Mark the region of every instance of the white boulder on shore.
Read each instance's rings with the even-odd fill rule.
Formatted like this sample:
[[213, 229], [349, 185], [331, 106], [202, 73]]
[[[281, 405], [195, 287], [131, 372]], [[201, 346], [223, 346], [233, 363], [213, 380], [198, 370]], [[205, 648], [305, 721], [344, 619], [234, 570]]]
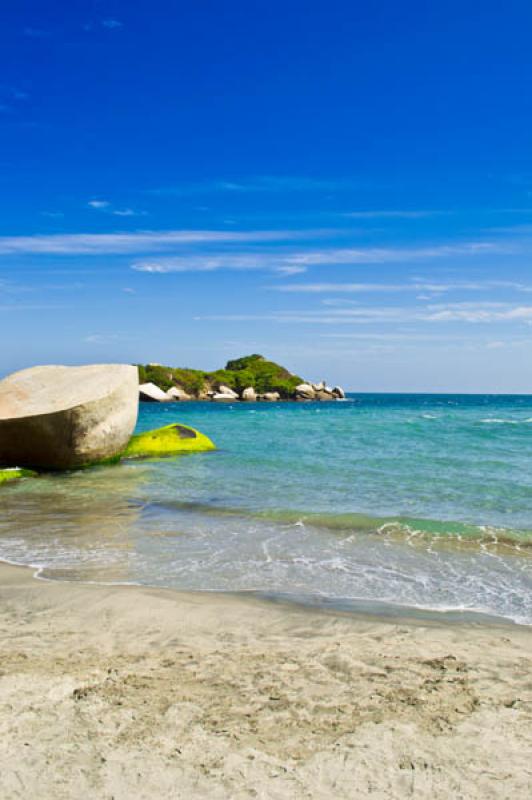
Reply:
[[218, 393], [224, 395], [229, 396], [236, 400], [239, 399], [239, 394], [229, 387], [224, 385], [220, 385], [218, 391]]
[[306, 383], [300, 384], [295, 388], [296, 400], [303, 401], [328, 401], [345, 398], [345, 391], [340, 387], [336, 385], [333, 389], [323, 381], [319, 383]]
[[165, 393], [167, 398], [172, 401], [188, 401], [193, 398], [186, 392], [182, 388], [173, 386]]
[[298, 385], [295, 389], [296, 394], [296, 398], [312, 400], [315, 398], [315, 391], [312, 385], [305, 383], [303, 383]]
[[242, 395], [242, 400], [249, 402], [255, 402], [257, 399], [257, 395], [253, 387], [248, 387], [243, 390]]
[[170, 401], [170, 396], [154, 383], [149, 382], [142, 384], [138, 387], [139, 391], [139, 399], [144, 402], [166, 402]]
[[56, 366], [41, 366], [19, 371], [0, 381], [0, 463], [9, 466], [23, 466], [53, 469], [67, 469], [87, 465], [119, 455], [127, 445], [136, 425], [138, 409], [138, 372], [135, 366], [121, 364], [106, 364], [76, 367]]
[[[160, 402], [197, 400], [208, 400], [216, 402], [233, 402], [237, 401], [254, 402], [262, 401], [276, 402], [282, 399], [278, 392], [268, 392], [258, 395], [253, 387], [249, 386], [242, 391], [241, 395], [226, 385], [219, 385], [217, 389], [211, 389], [199, 392], [197, 397], [190, 396], [183, 388], [174, 385], [166, 392], [153, 383], [146, 383], [139, 386], [140, 400], [146, 402]], [[346, 398], [344, 390], [338, 386], [332, 388], [323, 381], [319, 383], [301, 383], [295, 389], [293, 399], [297, 401], [329, 401]]]

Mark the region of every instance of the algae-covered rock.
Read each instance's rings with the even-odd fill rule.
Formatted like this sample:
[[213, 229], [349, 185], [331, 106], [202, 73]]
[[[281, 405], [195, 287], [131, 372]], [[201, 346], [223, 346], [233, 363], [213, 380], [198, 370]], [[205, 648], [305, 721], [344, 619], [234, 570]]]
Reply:
[[216, 449], [215, 445], [208, 437], [191, 427], [175, 423], [164, 427], [133, 436], [123, 454], [124, 458], [167, 456], [182, 453], [207, 451]]
[[31, 470], [22, 468], [14, 467], [9, 468], [0, 468], [0, 485], [9, 482], [21, 479], [27, 477], [36, 477], [37, 473]]
[[138, 409], [138, 374], [135, 366], [117, 364], [75, 367], [55, 366], [40, 366], [17, 372], [0, 381], [0, 463], [5, 465], [54, 469], [66, 469], [79, 467], [118, 457], [127, 445], [135, 427]]

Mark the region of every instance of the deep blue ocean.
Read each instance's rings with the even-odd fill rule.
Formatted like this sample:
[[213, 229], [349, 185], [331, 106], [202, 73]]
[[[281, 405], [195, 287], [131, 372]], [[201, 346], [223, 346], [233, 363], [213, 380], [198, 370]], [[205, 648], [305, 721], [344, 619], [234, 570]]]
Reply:
[[532, 625], [532, 396], [386, 395], [350, 395], [345, 402], [317, 403], [241, 404], [188, 403], [141, 405], [137, 430], [146, 430], [179, 421], [198, 428], [216, 442], [218, 451], [151, 461], [134, 461], [31, 480], [3, 487], [0, 496], [0, 557], [12, 562], [35, 565], [43, 577], [102, 582], [128, 582], [193, 590], [246, 591], [349, 609], [483, 613]]

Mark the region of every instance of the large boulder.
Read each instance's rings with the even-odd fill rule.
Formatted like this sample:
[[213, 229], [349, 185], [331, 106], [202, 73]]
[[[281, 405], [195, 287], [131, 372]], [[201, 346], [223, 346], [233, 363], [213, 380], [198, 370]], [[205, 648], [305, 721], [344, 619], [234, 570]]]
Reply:
[[332, 391], [334, 396], [338, 399], [345, 399], [346, 396], [343, 388], [339, 386], [335, 386]]
[[138, 410], [138, 370], [132, 365], [113, 364], [76, 367], [54, 366], [35, 367], [12, 374], [0, 382], [0, 463], [7, 466], [37, 467], [52, 469], [65, 469], [83, 466], [118, 456], [126, 447], [135, 427]]
[[316, 392], [312, 385], [306, 383], [302, 383], [295, 387], [296, 399], [301, 400], [314, 400]]
[[140, 401], [145, 402], [169, 402], [171, 399], [168, 394], [152, 382], [148, 382], [140, 385], [138, 388]]
[[257, 399], [257, 395], [253, 387], [248, 387], [243, 390], [242, 395], [242, 400], [249, 402], [255, 402]]
[[221, 394], [229, 396], [236, 400], [239, 399], [238, 393], [229, 387], [224, 385], [220, 385], [218, 391], [219, 394]]
[[192, 399], [192, 398], [185, 390], [180, 387], [172, 386], [166, 393], [168, 399], [175, 401], [188, 401]]
[[278, 402], [280, 399], [280, 394], [277, 392], [267, 392], [258, 396], [258, 399], [268, 402]]
[[215, 392], [211, 394], [211, 400], [217, 402], [233, 402], [239, 399], [237, 395], [235, 399], [234, 393], [229, 394], [224, 392]]

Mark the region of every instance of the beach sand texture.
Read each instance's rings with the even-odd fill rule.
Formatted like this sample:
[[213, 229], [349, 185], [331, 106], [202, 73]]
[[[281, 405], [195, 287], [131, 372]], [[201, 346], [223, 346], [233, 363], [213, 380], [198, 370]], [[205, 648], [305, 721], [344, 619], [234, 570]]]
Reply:
[[37, 581], [27, 569], [0, 566], [0, 797], [38, 800], [204, 798], [404, 798], [528, 798], [532, 797], [532, 631], [514, 626], [416, 624], [326, 613], [239, 597]]

